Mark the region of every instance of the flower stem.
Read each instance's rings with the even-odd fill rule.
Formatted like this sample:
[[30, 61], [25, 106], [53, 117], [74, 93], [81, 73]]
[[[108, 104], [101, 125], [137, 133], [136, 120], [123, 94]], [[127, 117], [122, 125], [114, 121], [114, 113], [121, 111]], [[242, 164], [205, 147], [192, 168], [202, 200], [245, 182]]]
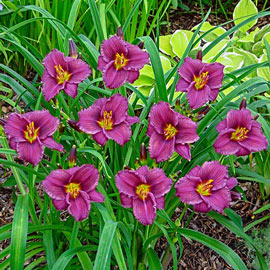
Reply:
[[80, 222], [77, 222], [74, 218], [74, 223], [72, 232], [70, 240], [69, 249], [70, 249], [75, 247], [75, 245], [77, 238], [78, 233], [80, 226]]

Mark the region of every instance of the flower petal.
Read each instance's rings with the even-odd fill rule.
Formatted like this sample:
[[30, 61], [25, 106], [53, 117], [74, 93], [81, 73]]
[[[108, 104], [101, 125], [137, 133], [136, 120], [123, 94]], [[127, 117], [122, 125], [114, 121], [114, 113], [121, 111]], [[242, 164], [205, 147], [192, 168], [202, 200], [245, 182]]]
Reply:
[[125, 121], [130, 125], [132, 125], [136, 123], [140, 123], [140, 121], [139, 117], [136, 116], [132, 117], [128, 115]]
[[169, 140], [165, 140], [163, 136], [159, 134], [154, 131], [151, 136], [150, 138], [149, 147], [149, 152], [150, 156], [152, 159], [156, 159], [157, 162], [161, 162], [166, 160], [169, 159], [173, 152], [175, 147], [175, 138], [173, 138]]
[[220, 63], [216, 62], [214, 63], [206, 64], [206, 65], [203, 72], [208, 71], [209, 73], [209, 77], [207, 83], [208, 86], [212, 89], [216, 88], [220, 88], [222, 85], [223, 78], [224, 74], [223, 71], [224, 67], [225, 66]]
[[127, 142], [130, 140], [131, 134], [132, 133], [131, 130], [130, 126], [125, 122], [123, 122], [119, 124], [115, 126], [114, 126], [112, 130], [105, 130], [103, 127], [103, 131], [107, 138], [111, 139], [115, 141], [122, 146]]
[[80, 59], [76, 59], [72, 58], [72, 60], [68, 62], [68, 69], [71, 74], [72, 74], [69, 80], [70, 83], [77, 84], [83, 81], [90, 76], [92, 72], [88, 64], [83, 61]]
[[92, 135], [93, 139], [99, 144], [103, 146], [105, 145], [108, 139], [104, 134], [103, 131]]
[[144, 201], [138, 198], [134, 199], [133, 202], [133, 211], [134, 215], [138, 221], [144, 225], [151, 225], [153, 222], [156, 216], [156, 204], [155, 199], [152, 193], [150, 193], [152, 192], [148, 193], [148, 196]]
[[63, 84], [58, 84], [56, 79], [53, 77], [47, 76], [46, 72], [48, 72], [45, 70], [43, 75], [42, 80], [43, 85], [42, 90], [45, 100], [48, 101], [55, 97], [63, 88]]
[[88, 191], [88, 195], [91, 201], [95, 202], [99, 202], [100, 203], [104, 202], [104, 195], [102, 193], [95, 191], [97, 190], [93, 190], [89, 192]]
[[176, 86], [176, 92], [180, 91], [183, 92], [187, 92], [188, 87], [189, 87], [191, 82], [187, 81], [182, 77], [181, 77], [177, 83]]
[[219, 89], [211, 89], [209, 92], [209, 100], [214, 101], [215, 101], [219, 93]]
[[70, 193], [67, 194], [67, 203], [69, 204], [68, 209], [69, 213], [77, 220], [75, 221], [80, 221], [88, 217], [88, 216], [90, 209], [91, 206], [89, 197], [87, 193], [83, 191], [78, 192], [80, 193], [78, 197], [76, 199], [72, 199], [70, 196]]
[[234, 154], [238, 157], [239, 156], [243, 156], [248, 155], [252, 152], [250, 150], [240, 145], [240, 146], [239, 150]]
[[108, 63], [109, 62], [105, 61], [102, 55], [99, 55], [98, 59], [98, 63], [97, 68], [98, 70], [102, 71]]
[[198, 204], [195, 204], [193, 208], [195, 212], [196, 211], [202, 213], [207, 213], [212, 209], [204, 202], [202, 202]]
[[134, 83], [138, 78], [140, 74], [139, 71], [129, 70], [128, 73], [127, 78], [127, 82], [132, 83]]
[[64, 149], [63, 145], [60, 144], [56, 142], [55, 141], [53, 138], [54, 137], [48, 137], [46, 138], [42, 140], [41, 139], [42, 144], [49, 148], [54, 149], [58, 151], [63, 152], [64, 150]]
[[132, 206], [132, 197], [128, 196], [123, 193], [120, 193], [120, 195], [121, 205], [126, 208], [131, 208]]
[[164, 196], [160, 196], [162, 197], [155, 198], [156, 203], [156, 207], [159, 209], [164, 209], [165, 207], [165, 200]]
[[232, 177], [228, 179], [227, 182], [226, 186], [231, 190], [232, 189], [236, 186], [237, 186], [238, 182], [236, 178]]
[[137, 46], [131, 44], [127, 42], [126, 41], [126, 46], [128, 50], [127, 56], [128, 60], [127, 64], [125, 67], [125, 69], [130, 70], [128, 69], [137, 70], [141, 69], [145, 66], [144, 65], [150, 62], [149, 58], [149, 54], [141, 49]]
[[194, 109], [200, 108], [202, 106], [207, 102], [209, 98], [209, 93], [210, 89], [206, 84], [203, 89], [199, 90], [196, 90], [194, 86], [195, 82], [192, 82], [189, 88], [188, 87], [187, 98], [188, 102], [191, 108]]
[[188, 160], [189, 161], [191, 160], [191, 156], [190, 147], [188, 144], [176, 144], [175, 147], [175, 151], [184, 158]]
[[223, 131], [223, 130], [227, 128], [227, 119], [226, 118], [223, 120], [218, 124], [217, 123], [216, 129], [219, 133]]
[[17, 147], [18, 155], [19, 158], [32, 164], [35, 166], [40, 162], [43, 156], [44, 152], [44, 150], [41, 143], [40, 142], [38, 138], [36, 141], [31, 144], [32, 143], [26, 142], [21, 142], [17, 143]]
[[59, 211], [67, 209], [68, 205], [66, 201], [66, 199], [60, 200], [58, 200], [52, 199], [52, 202], [56, 209], [57, 210], [61, 210]]
[[243, 109], [239, 110], [230, 110], [227, 115], [227, 127], [230, 128], [236, 129], [238, 127], [244, 127], [248, 129], [249, 131], [251, 128], [251, 124], [252, 118], [251, 111], [250, 111], [246, 109]]
[[78, 91], [77, 93], [78, 84], [74, 83], [67, 82], [65, 85], [64, 90], [64, 92], [68, 95], [73, 98], [76, 98]]

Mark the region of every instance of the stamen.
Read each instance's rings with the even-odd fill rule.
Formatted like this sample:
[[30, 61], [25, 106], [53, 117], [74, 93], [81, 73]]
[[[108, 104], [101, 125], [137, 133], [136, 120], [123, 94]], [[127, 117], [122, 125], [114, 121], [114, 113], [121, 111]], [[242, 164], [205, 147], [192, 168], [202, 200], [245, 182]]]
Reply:
[[207, 83], [209, 78], [208, 74], [208, 70], [207, 72], [204, 72], [198, 76], [195, 76], [195, 74], [193, 79], [195, 82], [195, 87], [197, 90], [201, 90]]
[[32, 143], [36, 141], [36, 140], [39, 135], [40, 128], [35, 128], [33, 120], [31, 123], [26, 126], [26, 130], [24, 130], [24, 136], [26, 140], [32, 144]]
[[121, 56], [118, 52], [115, 56], [115, 61], [114, 63], [116, 70], [120, 70], [127, 65], [128, 61], [128, 59], [123, 55], [125, 54], [121, 53]]
[[105, 130], [112, 130], [113, 128], [113, 124], [112, 111], [109, 112], [105, 111], [103, 113], [103, 117], [98, 120], [100, 121], [97, 121], [100, 127], [103, 128], [104, 126]]
[[201, 183], [197, 185], [196, 190], [198, 193], [204, 196], [210, 196], [211, 194], [211, 190], [213, 186], [211, 183], [215, 180], [212, 179], [208, 179], [210, 180], [206, 180]]
[[75, 199], [79, 196], [79, 192], [81, 189], [80, 183], [70, 182], [72, 183], [70, 183], [66, 185], [65, 186], [65, 191], [66, 193], [70, 193], [70, 197], [74, 199]]
[[164, 130], [163, 128], [163, 133], [166, 141], [167, 140], [172, 139], [177, 133], [178, 131], [174, 126], [170, 124], [166, 124]]
[[141, 199], [144, 201], [148, 196], [148, 194], [150, 191], [150, 185], [146, 184], [142, 184], [136, 187], [136, 193], [139, 197]]
[[70, 77], [72, 74], [67, 71], [64, 70], [60, 64], [55, 66], [54, 65], [57, 75], [58, 76], [56, 76], [58, 84], [63, 84], [65, 82], [69, 81]]
[[248, 129], [244, 127], [240, 127], [238, 126], [235, 131], [231, 134], [231, 140], [234, 141], [243, 141], [248, 137], [247, 135], [249, 131]]

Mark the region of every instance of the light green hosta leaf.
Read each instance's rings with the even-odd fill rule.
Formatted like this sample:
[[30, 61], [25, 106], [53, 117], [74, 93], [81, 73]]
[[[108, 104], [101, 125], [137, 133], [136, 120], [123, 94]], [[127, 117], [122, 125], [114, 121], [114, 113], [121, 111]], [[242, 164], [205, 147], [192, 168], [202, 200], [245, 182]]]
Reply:
[[[183, 55], [193, 35], [193, 32], [185, 30], [177, 30], [172, 36], [170, 41], [170, 45], [171, 43], [173, 53], [174, 53], [180, 58], [182, 58]], [[196, 47], [194, 49], [198, 48], [200, 45], [200, 43], [198, 43]]]
[[258, 26], [255, 30], [249, 33], [244, 33], [238, 30], [239, 31], [236, 31], [233, 37], [233, 40], [237, 40], [237, 42], [242, 43], [251, 43], [249, 42], [253, 43], [254, 42], [256, 33], [258, 33], [259, 29]]
[[220, 56], [216, 61], [224, 65], [225, 66], [224, 71], [225, 73], [229, 73], [242, 67], [244, 63], [244, 57], [243, 55], [232, 52], [226, 52]]
[[133, 86], [139, 87], [142, 86], [152, 86], [154, 82], [154, 79], [146, 75], [141, 74], [137, 80], [133, 83]]
[[170, 43], [170, 42], [172, 35], [167, 35], [165, 36], [159, 36], [159, 48], [163, 53], [171, 56], [172, 58], [176, 56], [175, 55], [173, 52], [172, 47]]
[[[270, 81], [270, 68], [268, 67], [262, 67], [257, 69], [258, 76], [265, 78], [268, 81]], [[268, 61], [268, 59], [266, 53], [262, 55], [259, 59], [259, 63], [261, 63], [267, 61]]]
[[[223, 40], [221, 41], [215, 46], [205, 55], [203, 55], [203, 61], [210, 62], [221, 50], [225, 48], [228, 42], [227, 40]], [[202, 49], [203, 51], [205, 47], [206, 48], [209, 44], [210, 43], [206, 43], [203, 47]]]
[[258, 57], [260, 57], [263, 53], [264, 47], [265, 49], [265, 45], [263, 41], [265, 38], [267, 42], [270, 43], [270, 32], [266, 33], [262, 38], [262, 41], [259, 41], [253, 45], [252, 50], [253, 53]]
[[255, 34], [254, 41], [257, 42], [262, 40], [264, 35], [269, 32], [270, 32], [270, 24], [268, 24], [263, 27]]
[[[258, 13], [257, 7], [256, 6], [253, 2], [252, 0], [241, 0], [237, 5], [234, 10], [233, 14], [234, 24], [236, 25], [247, 19], [252, 15], [254, 15]], [[256, 24], [257, 20], [256, 18], [256, 20], [252, 21], [251, 22], [246, 24], [239, 29], [243, 32], [244, 32], [248, 31], [252, 26]]]
[[[225, 29], [221, 27], [217, 27], [217, 28], [208, 33], [203, 39], [205, 42], [209, 42], [213, 41], [218, 37], [226, 32], [226, 30]], [[204, 33], [214, 28], [216, 26], [212, 26], [209, 22], [205, 22], [202, 26], [200, 30], [200, 33]], [[196, 30], [198, 28], [199, 24], [192, 28], [192, 30]], [[225, 38], [228, 39], [228, 37]]]
[[153, 66], [147, 65], [145, 65], [140, 71], [140, 76], [143, 75], [147, 76], [153, 79], [156, 77], [154, 77], [154, 73], [152, 67]]

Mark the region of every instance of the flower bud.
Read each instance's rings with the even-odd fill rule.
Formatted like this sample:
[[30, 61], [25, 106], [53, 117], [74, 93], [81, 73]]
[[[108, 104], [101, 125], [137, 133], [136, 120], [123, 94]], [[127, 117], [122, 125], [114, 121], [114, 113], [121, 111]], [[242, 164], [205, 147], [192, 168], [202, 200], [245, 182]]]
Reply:
[[69, 120], [68, 121], [68, 125], [69, 123], [70, 127], [79, 132], [81, 132], [81, 131], [78, 125], [77, 121], [71, 119]]
[[64, 133], [65, 129], [65, 125], [64, 125], [61, 123], [60, 122], [59, 129], [59, 133], [62, 134]]
[[255, 115], [253, 118], [253, 120], [255, 120], [256, 121], [259, 117], [259, 115]]
[[145, 42], [141, 41], [140, 42], [137, 46], [141, 49], [143, 49], [144, 45], [144, 43]]
[[243, 109], [245, 109], [247, 104], [246, 101], [246, 99], [243, 99], [240, 104], [239, 109], [245, 108]]
[[72, 39], [69, 39], [69, 56], [76, 59], [78, 58], [78, 55], [76, 45]]
[[0, 125], [3, 126], [5, 125], [7, 121], [5, 119], [1, 118], [0, 119]]
[[175, 105], [175, 110], [178, 112], [180, 112], [181, 108], [180, 104], [180, 100], [178, 100], [180, 99], [176, 100]]
[[117, 29], [117, 36], [121, 38], [122, 39], [124, 39], [124, 34], [122, 29], [121, 26], [118, 26]]
[[146, 165], [147, 163], [147, 150], [144, 143], [142, 143], [140, 149], [140, 161], [142, 165]]
[[199, 50], [197, 53], [196, 59], [198, 59], [202, 61], [202, 50]]
[[76, 165], [77, 155], [76, 147], [74, 144], [71, 149], [70, 153], [68, 157], [68, 163], [70, 168], [72, 168]]

